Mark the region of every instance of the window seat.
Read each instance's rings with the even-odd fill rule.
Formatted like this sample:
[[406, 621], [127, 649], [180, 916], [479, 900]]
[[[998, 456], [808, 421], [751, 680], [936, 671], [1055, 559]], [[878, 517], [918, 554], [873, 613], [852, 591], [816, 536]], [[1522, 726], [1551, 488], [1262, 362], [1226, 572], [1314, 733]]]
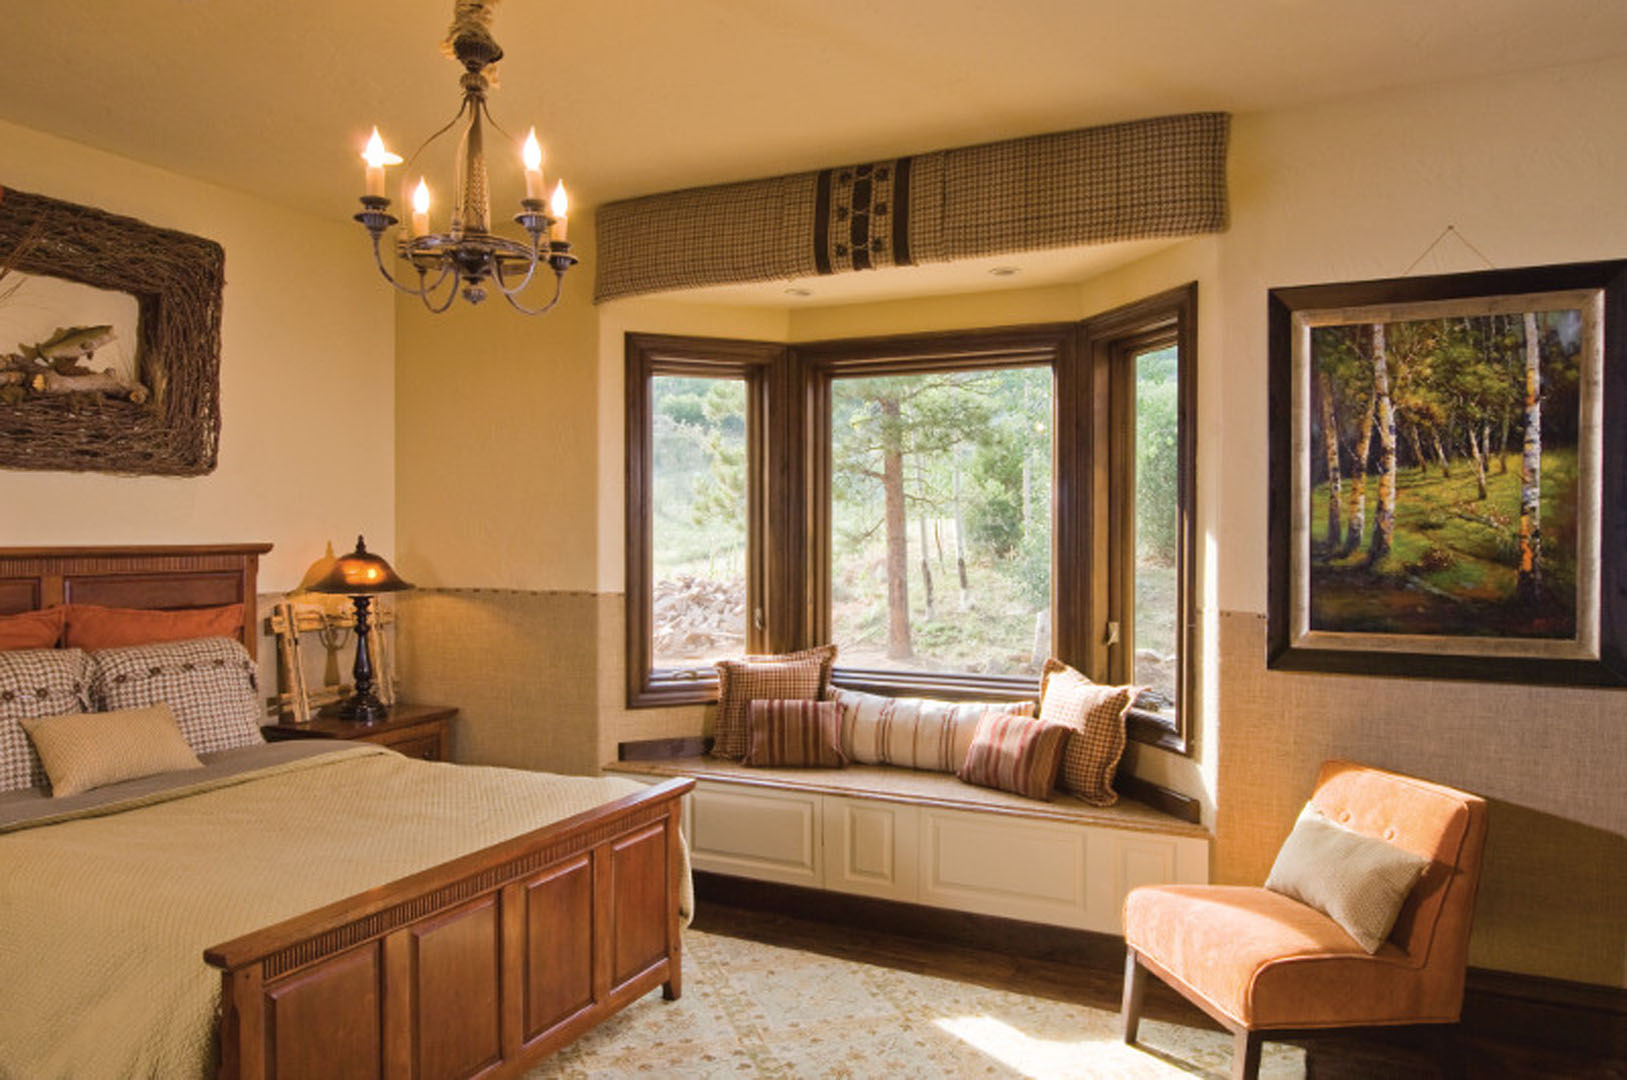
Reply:
[[1045, 803], [966, 784], [952, 775], [881, 766], [818, 769], [750, 768], [711, 756], [612, 762], [605, 771], [651, 784], [676, 775], [698, 780], [684, 821], [694, 866], [698, 870], [1118, 934], [1124, 895], [1138, 884], [1207, 883], [1210, 834], [1206, 829], [1125, 798], [1111, 808], [1094, 807], [1065, 794]]

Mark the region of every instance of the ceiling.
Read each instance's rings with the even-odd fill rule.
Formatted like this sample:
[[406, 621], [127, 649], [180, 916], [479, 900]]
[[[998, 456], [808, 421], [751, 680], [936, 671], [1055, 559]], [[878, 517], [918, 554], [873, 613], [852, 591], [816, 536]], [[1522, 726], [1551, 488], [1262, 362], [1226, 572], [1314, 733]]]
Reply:
[[[507, 51], [492, 112], [516, 136], [534, 122], [549, 151], [548, 176], [564, 176], [577, 204], [1180, 111], [1273, 109], [1370, 90], [1627, 55], [1627, 4], [1605, 0], [1003, 0], [573, 0], [511, 0], [498, 8], [494, 30]], [[456, 108], [457, 67], [439, 52], [452, 0], [77, 0], [73, 3], [3, 0], [0, 117], [342, 221], [353, 212], [363, 179], [357, 152], [372, 122], [405, 154], [449, 117]], [[498, 200], [519, 178], [493, 175]]]

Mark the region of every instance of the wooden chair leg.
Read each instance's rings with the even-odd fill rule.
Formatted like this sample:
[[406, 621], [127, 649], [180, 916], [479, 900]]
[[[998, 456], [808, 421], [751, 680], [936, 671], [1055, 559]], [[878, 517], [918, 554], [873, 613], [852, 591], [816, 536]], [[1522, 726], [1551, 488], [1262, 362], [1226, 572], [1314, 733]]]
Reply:
[[1136, 1041], [1145, 991], [1147, 971], [1138, 961], [1134, 948], [1127, 948], [1121, 1011], [1121, 1024], [1124, 1043], [1133, 1045]]
[[1233, 1080], [1257, 1080], [1260, 1063], [1262, 1041], [1261, 1032], [1240, 1029], [1234, 1032], [1234, 1056], [1232, 1074]]

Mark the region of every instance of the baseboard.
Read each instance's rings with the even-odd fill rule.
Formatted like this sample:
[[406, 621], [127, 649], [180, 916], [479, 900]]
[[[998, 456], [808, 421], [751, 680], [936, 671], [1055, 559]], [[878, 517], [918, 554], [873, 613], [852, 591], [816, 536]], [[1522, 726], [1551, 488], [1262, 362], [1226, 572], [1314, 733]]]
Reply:
[[[1010, 956], [1072, 964], [1104, 973], [1123, 970], [1125, 945], [1121, 936], [755, 880], [696, 870], [694, 876], [697, 901], [778, 914], [811, 922], [859, 927], [904, 938], [971, 947]], [[1578, 1054], [1620, 1058], [1627, 1057], [1627, 989], [1572, 982], [1533, 975], [1471, 968], [1468, 972], [1460, 1034], [1466, 1037], [1559, 1049]]]

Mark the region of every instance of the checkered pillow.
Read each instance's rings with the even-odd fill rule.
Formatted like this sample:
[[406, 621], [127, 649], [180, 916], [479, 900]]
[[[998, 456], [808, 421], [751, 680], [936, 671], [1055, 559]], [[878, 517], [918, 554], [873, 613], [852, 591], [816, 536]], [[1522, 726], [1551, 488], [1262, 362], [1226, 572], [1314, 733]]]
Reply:
[[225, 638], [203, 638], [178, 642], [100, 650], [91, 654], [96, 667], [91, 696], [99, 710], [108, 711], [143, 708], [161, 702], [168, 703], [190, 748], [199, 755], [264, 742], [258, 726], [264, 714], [260, 700], [256, 667], [240, 642]]
[[955, 774], [966, 783], [1008, 791], [1031, 798], [1049, 800], [1053, 791], [1064, 746], [1070, 735], [1070, 729], [1037, 718], [1006, 714], [984, 716], [979, 722], [965, 761]]
[[84, 651], [76, 649], [40, 649], [32, 650], [0, 651], [0, 791], [42, 787], [48, 782], [45, 770], [20, 722], [25, 719], [86, 712], [89, 707], [88, 691], [91, 678], [91, 661]]
[[719, 697], [712, 755], [739, 760], [747, 750], [747, 706], [752, 700], [819, 700], [825, 693], [836, 654], [836, 646], [830, 645], [787, 654], [745, 657], [717, 662]]
[[748, 706], [748, 726], [749, 746], [742, 763], [749, 766], [820, 767], [840, 768], [848, 764], [840, 744], [840, 708], [835, 702], [799, 700], [753, 700]]
[[854, 761], [866, 764], [889, 764], [921, 770], [954, 773], [964, 762], [978, 724], [983, 717], [1009, 714], [1033, 716], [1037, 708], [1035, 702], [954, 702], [912, 698], [897, 698], [835, 688], [827, 696], [842, 707], [842, 750]]
[[1142, 688], [1131, 686], [1098, 685], [1064, 663], [1051, 658], [1042, 670], [1040, 719], [1074, 729], [1063, 756], [1061, 786], [1092, 805], [1110, 806], [1118, 800], [1111, 783], [1126, 744], [1124, 717]]

